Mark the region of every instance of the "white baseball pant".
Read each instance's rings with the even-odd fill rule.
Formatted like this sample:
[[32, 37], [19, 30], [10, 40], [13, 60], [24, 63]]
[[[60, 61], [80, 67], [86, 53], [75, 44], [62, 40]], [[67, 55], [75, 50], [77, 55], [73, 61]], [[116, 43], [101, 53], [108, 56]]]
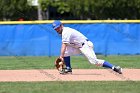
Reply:
[[82, 47], [80, 48], [76, 48], [69, 46], [68, 45], [65, 52], [65, 56], [64, 54], [65, 58], [66, 56], [70, 56], [80, 54], [82, 53], [88, 60], [91, 64], [94, 64], [98, 66], [102, 66], [104, 62], [104, 60], [98, 59], [97, 58], [93, 49], [93, 43], [90, 41], [85, 41]]

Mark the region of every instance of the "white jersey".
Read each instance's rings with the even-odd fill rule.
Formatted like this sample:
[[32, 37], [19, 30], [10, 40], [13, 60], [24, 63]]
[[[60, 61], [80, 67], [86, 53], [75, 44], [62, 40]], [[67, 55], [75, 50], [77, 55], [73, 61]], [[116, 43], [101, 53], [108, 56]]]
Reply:
[[91, 64], [102, 65], [104, 62], [104, 60], [97, 59], [94, 51], [93, 50], [93, 43], [91, 41], [87, 41], [87, 38], [82, 34], [76, 30], [68, 27], [63, 27], [62, 36], [62, 43], [66, 43], [67, 45], [66, 50], [64, 56], [69, 56], [79, 54], [81, 53], [85, 55], [85, 56]]
[[63, 27], [62, 36], [62, 42], [68, 44], [66, 45], [78, 48], [82, 46], [82, 42], [83, 44], [85, 42], [87, 38], [82, 34], [76, 30], [68, 27]]

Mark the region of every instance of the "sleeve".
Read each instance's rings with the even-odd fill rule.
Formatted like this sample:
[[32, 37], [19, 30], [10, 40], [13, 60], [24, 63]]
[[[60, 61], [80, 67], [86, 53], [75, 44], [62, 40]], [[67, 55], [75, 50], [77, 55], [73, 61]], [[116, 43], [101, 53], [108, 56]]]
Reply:
[[62, 42], [65, 43], [70, 43], [70, 41], [71, 33], [65, 33], [62, 37]]

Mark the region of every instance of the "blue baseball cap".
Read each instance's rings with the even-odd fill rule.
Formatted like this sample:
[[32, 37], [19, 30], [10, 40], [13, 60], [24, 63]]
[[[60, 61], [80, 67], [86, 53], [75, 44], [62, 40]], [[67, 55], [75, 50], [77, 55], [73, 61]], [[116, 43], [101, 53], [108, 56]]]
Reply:
[[57, 20], [52, 23], [54, 24], [52, 24], [54, 29], [58, 28], [58, 26], [59, 28], [62, 23], [59, 21]]

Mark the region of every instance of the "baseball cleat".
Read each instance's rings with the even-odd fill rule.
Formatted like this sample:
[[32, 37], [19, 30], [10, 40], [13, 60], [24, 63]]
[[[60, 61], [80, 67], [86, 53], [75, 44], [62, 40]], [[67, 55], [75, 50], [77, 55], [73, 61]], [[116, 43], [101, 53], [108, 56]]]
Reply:
[[69, 69], [66, 68], [65, 71], [67, 73], [72, 73], [72, 69], [71, 68]]
[[59, 73], [62, 74], [66, 74], [71, 73], [72, 75], [72, 69], [62, 68], [64, 69], [59, 70]]
[[119, 66], [114, 66], [114, 69], [113, 70], [118, 73], [121, 74], [122, 74], [122, 68]]

